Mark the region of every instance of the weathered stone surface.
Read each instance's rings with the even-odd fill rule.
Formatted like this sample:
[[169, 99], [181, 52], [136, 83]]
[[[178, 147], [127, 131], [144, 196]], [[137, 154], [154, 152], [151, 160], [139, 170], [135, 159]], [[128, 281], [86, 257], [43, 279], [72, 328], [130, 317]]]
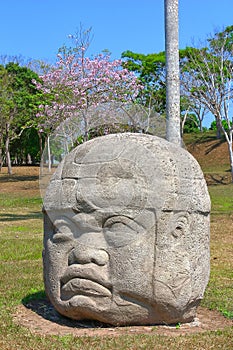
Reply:
[[106, 136], [94, 139], [77, 147], [66, 157], [53, 177], [48, 187], [44, 201], [44, 249], [43, 253], [45, 286], [48, 297], [54, 306], [61, 314], [74, 319], [93, 319], [116, 325], [128, 325], [188, 322], [194, 318], [197, 306], [202, 298], [209, 276], [209, 223], [210, 201], [204, 178], [199, 166], [193, 157], [186, 151], [162, 139], [153, 136], [127, 133]]

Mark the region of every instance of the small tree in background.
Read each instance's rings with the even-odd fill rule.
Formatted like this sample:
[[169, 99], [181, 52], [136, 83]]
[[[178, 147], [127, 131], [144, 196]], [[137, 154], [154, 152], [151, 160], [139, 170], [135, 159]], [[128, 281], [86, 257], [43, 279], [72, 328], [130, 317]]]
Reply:
[[73, 54], [64, 60], [60, 55], [59, 58], [58, 66], [49, 73], [41, 77], [43, 83], [36, 85], [41, 90], [47, 98], [48, 105], [41, 105], [42, 113], [38, 114], [42, 121], [42, 127], [56, 126], [69, 117], [73, 116], [82, 109], [83, 122], [85, 126], [86, 133], [91, 125], [91, 121], [84, 112], [91, 106], [96, 106], [101, 103], [105, 103], [111, 101], [120, 101], [124, 102], [134, 100], [138, 94], [139, 89], [139, 85], [134, 74], [126, 69], [122, 69], [121, 60], [117, 60], [111, 61], [109, 56], [100, 55], [92, 59], [88, 58], [76, 58]]
[[205, 47], [199, 49], [191, 48], [186, 48], [186, 58], [182, 65], [182, 88], [187, 97], [195, 104], [210, 112], [215, 117], [217, 133], [217, 137], [220, 138], [222, 132], [226, 139], [228, 146], [232, 179], [233, 183], [233, 153], [232, 146], [233, 138], [232, 115], [233, 106], [232, 102], [233, 94], [233, 26], [230, 26], [208, 38], [207, 42]]
[[5, 66], [0, 66], [0, 114], [1, 118], [0, 133], [0, 139], [1, 155], [4, 151], [8, 168], [8, 174], [12, 173], [11, 163], [10, 144], [14, 139], [19, 138], [23, 131], [27, 127], [27, 123], [31, 121], [35, 116], [37, 107], [39, 102], [38, 97], [38, 92], [35, 86], [31, 81], [38, 78], [37, 74], [26, 67], [22, 67], [17, 63], [10, 62]]
[[[122, 60], [110, 60], [109, 54], [101, 54], [91, 58], [85, 56], [90, 43], [90, 29], [85, 31], [81, 28], [79, 32], [70, 36], [74, 44], [74, 47], [62, 47], [59, 51], [57, 65], [51, 69], [48, 73], [41, 76], [42, 83], [36, 83], [36, 86], [44, 93], [45, 101], [40, 107], [41, 111], [38, 114], [42, 128], [46, 129], [51, 131], [63, 121], [71, 117], [79, 116], [84, 127], [85, 137], [87, 140], [87, 134], [92, 125], [91, 115], [85, 112], [92, 106], [113, 101], [117, 101], [126, 102], [135, 100], [141, 87], [134, 73], [122, 67]], [[108, 122], [106, 119], [102, 122]]]
[[[122, 67], [122, 60], [111, 60], [109, 54], [100, 54], [92, 58], [86, 57], [86, 53], [90, 43], [90, 29], [85, 31], [81, 28], [79, 32], [69, 37], [75, 45], [68, 48], [64, 46], [59, 50], [57, 64], [48, 72], [40, 77], [41, 83], [35, 82], [37, 88], [43, 93], [44, 101], [40, 106], [40, 110], [37, 116], [41, 129], [47, 131], [48, 158], [51, 159], [50, 154], [49, 145], [50, 141], [49, 136], [61, 123], [68, 119], [72, 118], [72, 125], [75, 120], [76, 126], [83, 134], [83, 140], [87, 142], [89, 130], [94, 128], [99, 125], [120, 122], [116, 114], [112, 113], [110, 115], [94, 113], [90, 113], [91, 108], [94, 108], [100, 105], [116, 102], [127, 103], [134, 101], [138, 95], [141, 87], [135, 74], [127, 69]], [[115, 115], [116, 119], [112, 119]]]
[[165, 62], [165, 52], [143, 55], [145, 54], [135, 53], [131, 51], [126, 51], [122, 53], [122, 57], [125, 61], [124, 62], [124, 67], [136, 73], [140, 82], [143, 86], [143, 90], [140, 91], [138, 98], [140, 105], [151, 109], [155, 112], [160, 114], [164, 114], [166, 109], [166, 101]]

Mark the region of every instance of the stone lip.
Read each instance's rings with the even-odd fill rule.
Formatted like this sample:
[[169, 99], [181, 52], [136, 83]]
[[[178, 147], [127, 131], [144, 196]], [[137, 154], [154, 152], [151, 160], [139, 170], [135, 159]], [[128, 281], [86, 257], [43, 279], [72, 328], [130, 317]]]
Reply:
[[102, 297], [111, 296], [112, 292], [112, 286], [107, 276], [105, 267], [97, 266], [93, 263], [83, 265], [79, 264], [74, 264], [68, 267], [63, 275], [61, 279], [61, 300], [66, 300], [76, 295], [95, 296]]
[[100, 297], [102, 296], [104, 297], [111, 296], [111, 291], [103, 286], [93, 281], [82, 278], [73, 278], [61, 287], [61, 300], [66, 300], [78, 295], [91, 296], [96, 296]]
[[78, 278], [83, 278], [89, 280], [89, 279], [93, 281], [102, 285], [107, 288], [111, 288], [111, 284], [108, 280], [106, 276], [104, 276], [103, 269], [102, 267], [98, 267], [98, 271], [96, 271], [95, 266], [95, 264], [91, 263], [89, 264], [85, 264], [84, 266], [79, 264], [74, 264], [68, 267], [65, 272], [60, 281], [64, 284], [68, 282], [70, 280], [77, 277]]

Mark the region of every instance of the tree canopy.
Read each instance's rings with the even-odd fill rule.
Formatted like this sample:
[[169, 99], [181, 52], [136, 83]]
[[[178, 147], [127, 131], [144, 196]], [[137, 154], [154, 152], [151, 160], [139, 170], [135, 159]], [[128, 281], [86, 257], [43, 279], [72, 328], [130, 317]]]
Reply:
[[135, 53], [131, 51], [126, 51], [122, 53], [122, 57], [124, 60], [124, 65], [127, 69], [136, 73], [138, 77], [144, 88], [140, 93], [138, 97], [140, 102], [146, 106], [152, 106], [156, 112], [161, 113], [165, 113], [166, 103], [165, 74], [165, 52], [150, 54], [143, 54]]
[[[0, 110], [1, 125], [0, 144], [1, 151], [0, 152], [1, 157], [0, 161], [2, 165], [2, 155], [5, 154], [8, 166], [9, 173], [11, 173], [11, 166], [10, 145], [11, 141], [17, 138], [22, 134], [23, 130], [31, 124], [34, 117], [35, 119], [35, 112], [38, 107], [41, 95], [33, 83], [33, 79], [38, 80], [38, 75], [27, 67], [22, 67], [18, 64], [13, 62], [7, 64], [4, 68], [1, 64], [0, 69], [0, 101], [1, 105]], [[14, 153], [18, 153], [16, 149]]]

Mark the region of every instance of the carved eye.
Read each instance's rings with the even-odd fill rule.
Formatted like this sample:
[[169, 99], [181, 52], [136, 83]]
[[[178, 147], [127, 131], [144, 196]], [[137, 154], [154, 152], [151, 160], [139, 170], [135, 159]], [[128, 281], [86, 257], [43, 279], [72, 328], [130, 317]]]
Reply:
[[105, 221], [104, 226], [104, 235], [107, 242], [110, 246], [119, 247], [129, 244], [135, 240], [138, 235], [140, 230], [140, 226], [135, 222], [131, 219], [123, 216], [116, 216], [110, 218]]

